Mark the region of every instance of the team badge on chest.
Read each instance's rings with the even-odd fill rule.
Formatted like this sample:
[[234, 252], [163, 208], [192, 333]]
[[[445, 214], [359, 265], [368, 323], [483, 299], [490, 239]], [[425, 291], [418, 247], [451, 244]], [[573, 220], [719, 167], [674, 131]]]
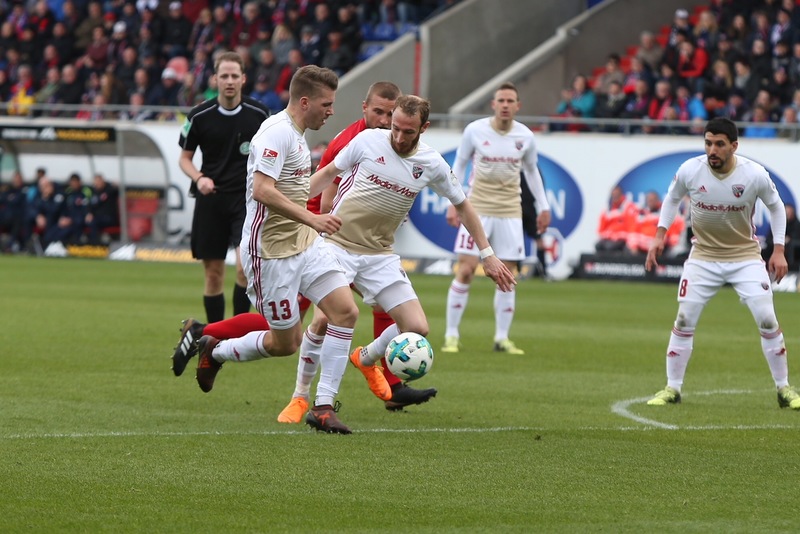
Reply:
[[418, 164], [414, 164], [412, 168], [412, 174], [414, 178], [415, 179], [419, 179], [421, 175], [422, 175], [424, 170], [423, 166]]
[[737, 184], [732, 186], [732, 191], [733, 193], [736, 198], [740, 198], [743, 194], [745, 190], [745, 186], [743, 185]]

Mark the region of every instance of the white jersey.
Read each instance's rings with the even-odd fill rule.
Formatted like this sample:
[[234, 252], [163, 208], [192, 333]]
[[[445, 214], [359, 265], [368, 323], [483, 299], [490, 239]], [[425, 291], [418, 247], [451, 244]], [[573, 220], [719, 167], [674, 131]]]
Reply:
[[498, 132], [492, 125], [492, 118], [488, 117], [471, 122], [464, 130], [461, 142], [456, 154], [453, 171], [458, 178], [463, 178], [468, 161], [472, 160], [472, 170], [469, 180], [470, 189], [469, 198], [479, 215], [507, 218], [522, 218], [521, 201], [520, 172], [524, 171], [526, 180], [536, 202], [536, 207], [539, 213], [550, 209], [545, 194], [543, 183], [537, 167], [538, 156], [532, 131], [521, 123], [513, 121], [511, 130], [505, 133]]
[[343, 219], [343, 225], [338, 232], [330, 236], [329, 240], [351, 252], [359, 254], [386, 254], [392, 252], [395, 232], [407, 215], [420, 191], [427, 186], [456, 205], [461, 204], [465, 199], [465, 194], [449, 166], [440, 154], [424, 143], [420, 142], [415, 152], [405, 157], [399, 156], [391, 146], [389, 130], [369, 129], [360, 133], [335, 157], [333, 164], [338, 169], [345, 169], [331, 211]]
[[311, 161], [309, 149], [303, 134], [296, 126], [285, 110], [266, 119], [251, 141], [247, 168], [246, 203], [247, 213], [242, 232], [241, 249], [252, 256], [269, 259], [290, 257], [304, 250], [317, 238], [317, 233], [310, 227], [269, 210], [267, 206], [253, 199], [253, 178], [256, 170], [276, 180], [276, 188], [291, 201], [305, 209], [310, 187]]
[[[725, 175], [714, 172], [708, 164], [706, 155], [690, 158], [679, 168], [667, 194], [665, 201], [675, 206], [688, 194], [690, 199], [690, 212], [694, 236], [690, 258], [718, 262], [734, 262], [761, 259], [760, 248], [753, 223], [753, 218], [756, 201], [760, 198], [773, 214], [783, 212], [784, 208], [774, 184], [765, 168], [749, 159], [735, 155], [734, 169]], [[669, 228], [671, 210], [663, 209], [657, 226]], [[782, 232], [779, 242], [783, 243]]]

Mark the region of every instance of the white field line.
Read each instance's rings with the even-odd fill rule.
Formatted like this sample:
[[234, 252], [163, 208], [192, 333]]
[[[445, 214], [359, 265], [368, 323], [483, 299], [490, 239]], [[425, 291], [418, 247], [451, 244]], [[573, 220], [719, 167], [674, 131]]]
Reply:
[[[647, 426], [651, 429], [684, 430], [726, 430], [730, 429], [737, 430], [770, 429], [795, 429], [798, 427], [791, 425], [705, 425], [695, 426], [691, 425], [683, 426], [665, 423], [635, 414], [629, 410], [629, 406], [646, 403], [652, 396], [620, 400], [611, 405], [612, 413]], [[752, 390], [712, 390], [708, 391], [693, 392], [691, 396], [730, 395], [738, 395], [756, 393]], [[664, 410], [670, 410], [666, 407], [650, 407], [654, 413]], [[621, 430], [634, 430], [641, 427], [629, 427]], [[682, 395], [684, 399], [688, 395]]]

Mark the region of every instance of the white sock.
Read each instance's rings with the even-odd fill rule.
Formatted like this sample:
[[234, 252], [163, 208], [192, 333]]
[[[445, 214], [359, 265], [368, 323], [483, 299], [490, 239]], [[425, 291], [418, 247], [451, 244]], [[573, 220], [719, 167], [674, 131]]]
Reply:
[[331, 325], [329, 323], [321, 348], [320, 356], [321, 372], [316, 394], [315, 405], [333, 405], [336, 396], [349, 359], [350, 348], [354, 329]]
[[496, 330], [494, 340], [499, 341], [507, 339], [511, 324], [514, 316], [515, 300], [515, 290], [504, 292], [496, 288], [494, 298], [494, 306]]
[[681, 331], [678, 335], [674, 329], [668, 344], [666, 360], [667, 379], [667, 385], [680, 393], [686, 371], [687, 366], [693, 350], [693, 332]]
[[256, 360], [271, 357], [264, 348], [263, 343], [263, 339], [265, 335], [269, 335], [269, 331], [258, 331], [251, 332], [242, 337], [225, 340], [220, 341], [212, 352], [212, 356], [216, 361], [221, 362], [227, 361], [242, 362]]
[[788, 379], [788, 368], [787, 355], [784, 341], [784, 337], [780, 329], [771, 333], [761, 333], [761, 344], [763, 353], [767, 361], [776, 386], [779, 389], [789, 384]]
[[319, 365], [321, 346], [325, 336], [319, 336], [307, 329], [304, 333], [300, 348], [296, 379], [296, 386], [293, 397], [302, 397], [309, 400], [310, 394], [310, 387], [313, 380], [316, 375]]
[[459, 327], [468, 301], [470, 285], [460, 283], [454, 279], [451, 283], [448, 293], [447, 299], [446, 322], [446, 329], [445, 336], [452, 336], [459, 337]]
[[399, 335], [400, 331], [396, 324], [392, 324], [383, 331], [380, 336], [366, 346], [366, 351], [362, 350], [361, 364], [365, 365], [372, 365], [384, 357], [386, 349], [393, 338]]

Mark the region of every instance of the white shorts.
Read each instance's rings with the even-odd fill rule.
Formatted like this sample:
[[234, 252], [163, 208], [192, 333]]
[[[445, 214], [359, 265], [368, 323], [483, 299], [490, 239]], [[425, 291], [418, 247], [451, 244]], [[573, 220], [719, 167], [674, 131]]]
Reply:
[[772, 297], [772, 291], [771, 282], [764, 262], [760, 260], [749, 260], [741, 262], [712, 262], [700, 260], [690, 259], [685, 262], [678, 290], [678, 301], [698, 303], [705, 305], [718, 291], [726, 283], [731, 284], [743, 302], [754, 298], [767, 296]]
[[326, 244], [320, 236], [303, 252], [286, 258], [276, 259], [266, 259], [251, 256], [243, 250], [241, 256], [244, 272], [248, 281], [247, 294], [255, 308], [264, 316], [272, 329], [281, 330], [289, 329], [300, 320], [298, 293], [301, 293], [315, 304], [337, 288], [349, 286], [342, 267], [333, 254], [331, 245]]
[[[525, 259], [525, 251], [522, 218], [501, 218], [481, 215], [480, 219], [491, 246], [495, 254], [499, 259], [509, 261], [517, 261]], [[479, 256], [479, 251], [468, 231], [462, 224], [458, 231], [454, 252], [460, 254]]]
[[371, 306], [378, 305], [386, 312], [405, 302], [418, 299], [416, 294], [405, 272], [402, 268], [400, 257], [395, 254], [378, 254], [372, 255], [354, 254], [334, 244], [328, 244], [344, 270], [347, 280], [352, 283], [362, 295], [365, 303]]

